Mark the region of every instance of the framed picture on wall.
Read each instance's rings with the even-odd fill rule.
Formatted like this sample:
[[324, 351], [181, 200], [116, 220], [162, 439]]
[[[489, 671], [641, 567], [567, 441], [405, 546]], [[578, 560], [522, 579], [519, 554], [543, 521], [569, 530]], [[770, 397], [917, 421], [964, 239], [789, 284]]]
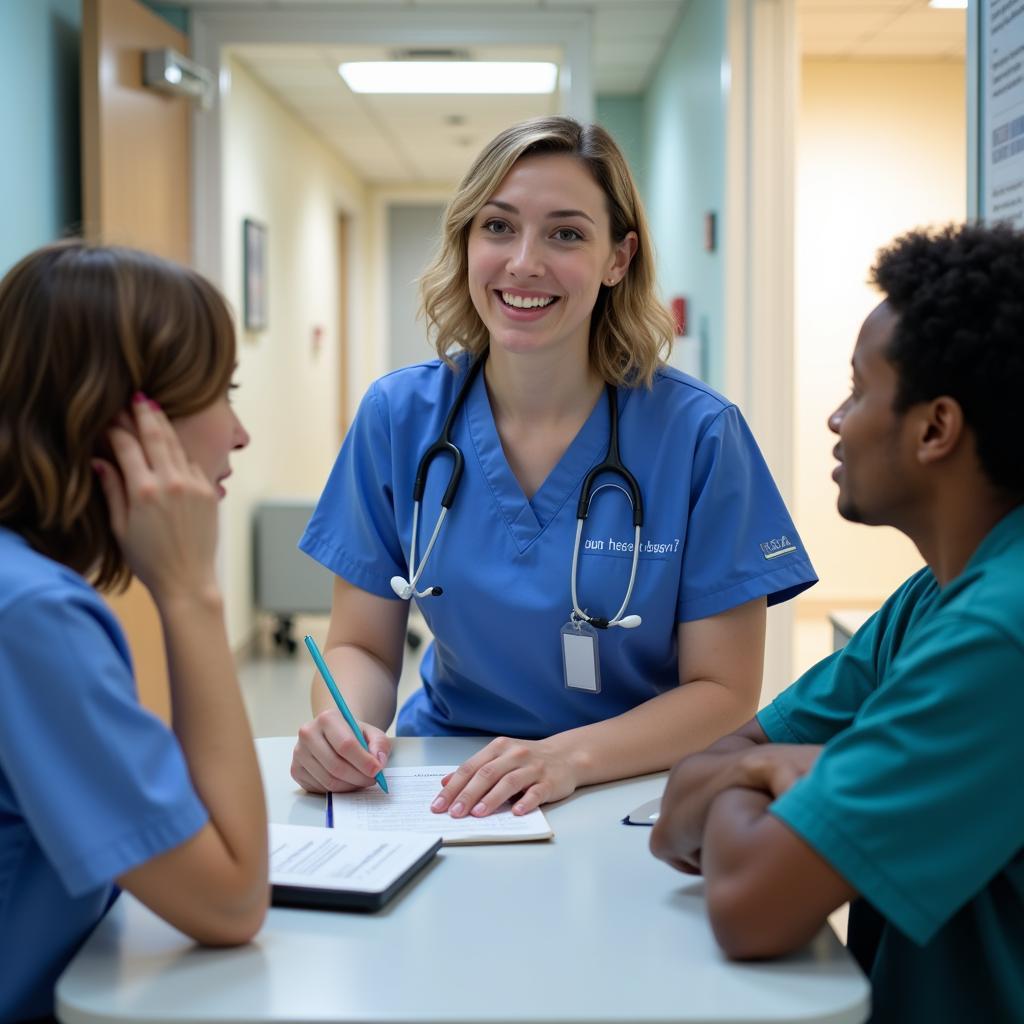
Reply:
[[261, 331], [267, 328], [267, 231], [266, 226], [254, 220], [246, 218], [243, 222], [243, 264], [244, 324], [246, 329], [252, 331]]

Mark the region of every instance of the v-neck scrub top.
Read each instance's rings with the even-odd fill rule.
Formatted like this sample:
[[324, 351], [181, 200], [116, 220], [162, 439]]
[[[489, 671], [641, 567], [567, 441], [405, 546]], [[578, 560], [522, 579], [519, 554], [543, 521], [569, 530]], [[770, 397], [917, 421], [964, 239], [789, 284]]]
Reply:
[[[769, 605], [789, 599], [817, 581], [812, 566], [748, 426], [735, 406], [696, 379], [666, 367], [657, 372], [652, 388], [617, 389], [621, 459], [640, 484], [645, 513], [636, 583], [627, 612], [643, 616], [639, 628], [599, 631], [600, 693], [571, 690], [564, 685], [560, 632], [572, 609], [570, 578], [579, 494], [584, 477], [607, 453], [610, 415], [604, 393], [557, 465], [531, 499], [526, 498], [506, 459], [491, 411], [484, 375], [477, 376], [452, 427], [452, 439], [466, 459], [462, 482], [417, 588], [440, 586], [444, 594], [417, 601], [434, 638], [421, 663], [422, 686], [398, 712], [398, 735], [505, 735], [535, 739], [616, 716], [678, 685], [677, 623], [705, 618], [765, 595]], [[465, 356], [454, 370], [437, 360], [400, 369], [375, 382], [365, 396], [299, 547], [346, 581], [370, 593], [395, 600], [390, 577], [407, 575], [416, 469], [423, 452], [438, 436], [464, 376]], [[613, 617], [625, 595], [631, 569], [634, 532], [631, 508], [616, 476], [599, 479], [581, 541], [577, 589], [580, 606], [592, 615]], [[431, 464], [422, 505], [417, 554], [426, 549], [450, 475], [451, 459], [441, 456]]]

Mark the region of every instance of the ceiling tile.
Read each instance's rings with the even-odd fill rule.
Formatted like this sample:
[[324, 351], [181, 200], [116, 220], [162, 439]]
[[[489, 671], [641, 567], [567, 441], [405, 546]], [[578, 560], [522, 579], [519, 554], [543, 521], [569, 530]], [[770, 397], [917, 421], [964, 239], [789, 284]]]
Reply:
[[625, 39], [614, 41], [601, 39], [595, 40], [594, 51], [595, 70], [598, 72], [609, 65], [628, 65], [645, 70], [660, 54], [663, 41], [660, 37], [652, 39]]
[[819, 10], [841, 12], [855, 12], [873, 10], [882, 10], [892, 12], [896, 12], [926, 5], [928, 0], [867, 0], [863, 3], [858, 3], [854, 0], [797, 0], [797, 12], [814, 9]]
[[609, 69], [598, 71], [595, 77], [596, 92], [600, 95], [636, 95], [642, 93], [646, 85], [646, 75], [636, 70], [620, 70]]
[[798, 12], [797, 19], [798, 30], [802, 38], [812, 38], [824, 36], [844, 38], [853, 41], [883, 29], [899, 16], [898, 12], [883, 9], [867, 10], [846, 10], [833, 12], [816, 9]]
[[907, 38], [923, 38], [942, 39], [948, 42], [953, 42], [966, 36], [967, 22], [965, 11], [923, 8], [911, 10], [901, 13], [894, 21], [888, 30]]
[[884, 34], [859, 44], [852, 50], [850, 55], [855, 58], [859, 57], [872, 58], [945, 59], [948, 55], [949, 46], [938, 45], [935, 40], [926, 38], [891, 38]]
[[594, 38], [608, 41], [633, 38], [652, 37], [663, 40], [674, 24], [677, 16], [677, 8], [660, 5], [656, 6], [638, 5], [635, 10], [624, 5], [613, 8], [603, 8], [596, 11], [594, 19]]

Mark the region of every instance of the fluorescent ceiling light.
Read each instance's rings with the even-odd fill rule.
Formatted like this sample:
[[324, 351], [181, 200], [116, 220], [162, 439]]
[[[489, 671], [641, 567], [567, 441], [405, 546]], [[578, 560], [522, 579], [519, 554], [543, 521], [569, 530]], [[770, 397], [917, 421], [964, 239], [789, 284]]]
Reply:
[[936, 9], [966, 9], [968, 5], [968, 0], [929, 0], [929, 7]]
[[338, 71], [351, 90], [360, 93], [471, 94], [539, 94], [554, 92], [558, 71], [557, 65], [548, 62], [422, 61], [366, 61], [340, 63]]

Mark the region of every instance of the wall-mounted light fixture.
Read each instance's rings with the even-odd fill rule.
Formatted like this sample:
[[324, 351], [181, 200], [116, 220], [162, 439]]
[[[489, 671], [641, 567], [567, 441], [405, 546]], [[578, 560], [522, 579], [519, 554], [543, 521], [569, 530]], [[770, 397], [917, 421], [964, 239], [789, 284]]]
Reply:
[[358, 93], [425, 94], [540, 94], [555, 92], [559, 67], [551, 62], [458, 60], [452, 61], [406, 60], [346, 62], [339, 65], [338, 72], [351, 90]]
[[968, 6], [968, 0], [929, 0], [929, 7], [936, 9], [961, 9], [966, 10]]
[[210, 71], [169, 48], [143, 51], [143, 82], [147, 87], [176, 96], [185, 96], [199, 101], [202, 109], [209, 110], [212, 106], [215, 90], [214, 76]]

